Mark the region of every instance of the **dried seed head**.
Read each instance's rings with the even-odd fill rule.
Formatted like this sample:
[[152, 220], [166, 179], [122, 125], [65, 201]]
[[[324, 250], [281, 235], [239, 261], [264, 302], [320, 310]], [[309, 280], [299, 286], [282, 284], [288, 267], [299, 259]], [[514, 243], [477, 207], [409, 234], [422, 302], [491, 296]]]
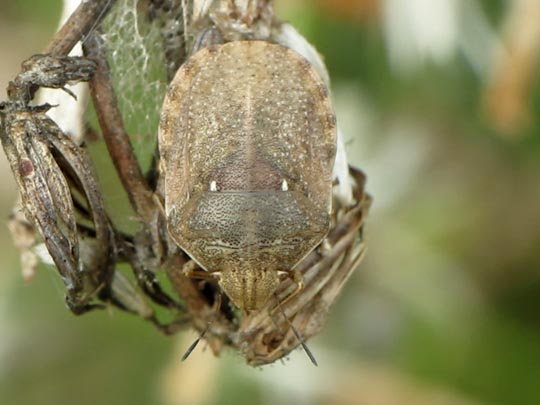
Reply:
[[290, 272], [298, 262], [319, 244], [328, 231], [332, 197], [331, 175], [336, 147], [335, 119], [328, 97], [328, 91], [317, 74], [304, 58], [288, 48], [260, 41], [238, 41], [203, 49], [190, 58], [175, 75], [164, 102], [159, 133], [159, 144], [165, 181], [165, 206], [169, 232], [178, 245], [207, 271], [219, 273], [221, 287], [238, 307], [250, 310], [261, 308], [279, 285], [278, 272]]

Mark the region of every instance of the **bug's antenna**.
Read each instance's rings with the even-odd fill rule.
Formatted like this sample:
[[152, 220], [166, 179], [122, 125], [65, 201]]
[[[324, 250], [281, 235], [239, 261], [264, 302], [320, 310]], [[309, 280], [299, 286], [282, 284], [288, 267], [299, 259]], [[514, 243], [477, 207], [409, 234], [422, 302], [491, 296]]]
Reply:
[[186, 360], [190, 355], [196, 347], [200, 341], [204, 337], [207, 332], [210, 325], [210, 323], [209, 323], [199, 336], [196, 339], [188, 348], [183, 355], [181, 359], [182, 362]]
[[[212, 321], [211, 321], [209, 322], [208, 322], [206, 327], [190, 346], [188, 348], [183, 355], [181, 359], [182, 362], [186, 360], [197, 346], [201, 339], [203, 339], [208, 330], [212, 323]], [[220, 310], [222, 299], [222, 295], [218, 293], [216, 301], [214, 304], [214, 307], [216, 312]]]
[[[300, 334], [297, 330], [292, 324], [291, 322], [286, 315], [283, 309], [279, 300], [278, 298], [278, 302], [277, 306], [285, 319], [288, 325], [297, 339], [300, 343], [307, 356], [308, 356], [310, 360], [314, 366], [319, 366], [315, 357], [304, 341]], [[275, 294], [276, 298], [277, 300], [277, 294], [276, 296]]]

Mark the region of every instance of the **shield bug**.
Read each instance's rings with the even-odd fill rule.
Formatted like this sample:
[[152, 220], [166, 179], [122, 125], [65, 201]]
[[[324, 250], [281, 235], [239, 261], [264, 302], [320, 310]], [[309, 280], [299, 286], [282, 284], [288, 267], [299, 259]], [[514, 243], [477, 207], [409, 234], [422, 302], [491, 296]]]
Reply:
[[294, 271], [295, 266], [323, 240], [329, 228], [332, 199], [332, 172], [336, 148], [336, 124], [326, 87], [309, 62], [291, 49], [262, 41], [235, 41], [202, 49], [189, 58], [176, 74], [169, 87], [163, 106], [159, 132], [159, 144], [168, 230], [174, 241], [217, 282], [235, 305], [248, 311], [260, 309], [274, 293], [283, 278], [291, 277], [301, 290], [301, 276]]

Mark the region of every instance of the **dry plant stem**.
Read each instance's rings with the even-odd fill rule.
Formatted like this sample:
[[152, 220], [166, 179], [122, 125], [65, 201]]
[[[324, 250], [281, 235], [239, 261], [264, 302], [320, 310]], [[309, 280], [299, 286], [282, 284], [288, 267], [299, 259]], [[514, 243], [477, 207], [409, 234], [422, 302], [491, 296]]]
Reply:
[[96, 62], [96, 69], [93, 77], [89, 83], [93, 101], [99, 122], [110, 155], [122, 182], [124, 188], [135, 211], [140, 215], [143, 222], [149, 221], [155, 211], [151, 191], [147, 186], [145, 178], [138, 163], [128, 136], [125, 130], [123, 121], [118, 106], [116, 97], [112, 86], [109, 67], [104, 52], [104, 45], [97, 34], [93, 32], [87, 37], [83, 47], [86, 56]]
[[[2, 143], [20, 189], [25, 215], [43, 236], [45, 244], [61, 274], [68, 291], [66, 301], [74, 313], [82, 313], [95, 306], [90, 303], [93, 295], [109, 283], [112, 273], [111, 263], [115, 260], [115, 248], [112, 234], [86, 150], [79, 148], [45, 113], [51, 107], [47, 105], [35, 107], [28, 106], [25, 93], [36, 83], [32, 81], [39, 72], [40, 83], [54, 87], [62, 87], [69, 80], [88, 80], [92, 66], [80, 58], [56, 58], [45, 56], [35, 56], [24, 63], [22, 72], [10, 85], [10, 101], [0, 104]], [[70, 189], [63, 170], [70, 175], [87, 202], [96, 231], [95, 248], [97, 255], [89, 267], [80, 257], [78, 228]], [[42, 71], [45, 62], [51, 62], [49, 70]]]
[[75, 45], [79, 41], [90, 32], [95, 29], [106, 15], [116, 0], [93, 0], [89, 1], [83, 1], [62, 27], [57, 33], [44, 52], [53, 56], [60, 56], [67, 55]]
[[[105, 16], [115, 0], [95, 0], [93, 1], [84, 1], [77, 9], [59, 31], [55, 35], [53, 39], [45, 51], [45, 55], [51, 59], [64, 57], [71, 51], [75, 44], [95, 28], [96, 28], [101, 18]], [[43, 87], [60, 88], [56, 85], [52, 86], [42, 83], [34, 83], [29, 80], [28, 81], [20, 80], [20, 74], [8, 87], [8, 95], [11, 100], [19, 99], [27, 103], [31, 101], [35, 93], [40, 86]], [[31, 57], [26, 63], [37, 57]]]
[[[116, 255], [113, 231], [109, 223], [90, 162], [85, 150], [81, 149], [45, 114], [51, 106], [47, 105], [33, 107], [27, 106], [38, 87], [63, 88], [69, 82], [88, 81], [95, 68], [93, 63], [82, 58], [65, 56], [79, 40], [96, 26], [101, 16], [106, 13], [111, 2], [97, 1], [83, 3], [66, 24], [55, 36], [47, 50], [48, 55], [37, 55], [24, 62], [21, 73], [8, 86], [9, 101], [1, 106], [2, 118], [2, 142], [19, 185], [25, 214], [41, 234], [48, 249], [67, 287], [66, 303], [74, 313], [79, 314], [97, 306], [91, 302], [96, 294], [106, 300], [113, 274]], [[93, 256], [80, 258], [78, 227], [70, 188], [66, 176], [87, 201], [89, 213], [94, 229]]]
[[78, 183], [78, 188], [84, 195], [87, 201], [95, 234], [94, 239], [96, 240], [95, 251], [93, 256], [96, 260], [91, 267], [96, 286], [104, 286], [110, 283], [114, 270], [114, 263], [116, 256], [115, 236], [107, 216], [101, 194], [96, 181], [96, 177], [89, 156], [85, 153], [81, 153], [80, 148], [76, 145], [66, 136], [62, 134], [64, 136], [52, 137], [51, 142], [54, 147], [62, 156], [61, 169], [63, 173], [72, 173], [71, 177], [74, 182]]
[[[69, 203], [71, 199], [65, 200], [69, 195], [69, 189], [47, 149], [46, 145], [32, 135], [36, 133], [50, 133], [57, 130], [53, 122], [47, 119], [43, 114], [37, 119], [27, 112], [15, 111], [12, 116], [9, 111], [3, 121], [2, 142], [8, 159], [14, 172], [20, 175], [15, 177], [18, 183], [26, 215], [45, 237], [45, 242], [53, 258], [59, 261], [58, 267], [68, 286], [78, 293], [83, 288], [78, 281], [77, 272], [78, 249], [76, 234], [76, 221]], [[58, 214], [67, 229], [64, 235], [58, 228], [49, 229], [50, 219], [57, 219]], [[54, 165], [46, 171], [35, 164], [44, 160]], [[11, 138], [7, 136], [8, 132], [17, 135]], [[60, 260], [65, 251], [70, 253]], [[53, 194], [50, 189], [56, 190]]]
[[125, 130], [122, 117], [120, 113], [111, 80], [110, 71], [104, 52], [104, 45], [97, 33], [93, 32], [88, 35], [82, 49], [86, 56], [95, 61], [96, 65], [95, 73], [89, 83], [94, 106], [107, 148], [120, 179], [132, 206], [139, 218], [141, 229], [135, 236], [135, 248], [129, 260], [141, 288], [158, 304], [173, 308], [184, 309], [181, 305], [163, 292], [155, 278], [155, 273], [163, 255], [163, 246], [159, 232], [158, 219], [160, 212], [153, 199], [153, 195], [140, 168], [128, 136]]

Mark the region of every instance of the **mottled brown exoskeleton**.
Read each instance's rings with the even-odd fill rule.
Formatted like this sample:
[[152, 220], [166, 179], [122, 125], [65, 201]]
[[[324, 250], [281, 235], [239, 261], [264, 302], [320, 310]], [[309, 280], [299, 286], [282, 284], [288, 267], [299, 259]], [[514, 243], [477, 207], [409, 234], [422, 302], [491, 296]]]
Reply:
[[165, 208], [170, 234], [180, 247], [213, 276], [234, 303], [245, 310], [257, 310], [266, 303], [284, 277], [291, 277], [296, 283], [298, 292], [302, 286], [301, 274], [295, 273], [294, 266], [321, 242], [328, 231], [332, 204], [332, 170], [336, 148], [336, 132], [335, 119], [325, 86], [308, 61], [295, 52], [282, 46], [261, 41], [237, 41], [202, 49], [190, 58], [178, 71], [171, 84], [163, 105], [159, 136], [162, 175], [165, 182]]

